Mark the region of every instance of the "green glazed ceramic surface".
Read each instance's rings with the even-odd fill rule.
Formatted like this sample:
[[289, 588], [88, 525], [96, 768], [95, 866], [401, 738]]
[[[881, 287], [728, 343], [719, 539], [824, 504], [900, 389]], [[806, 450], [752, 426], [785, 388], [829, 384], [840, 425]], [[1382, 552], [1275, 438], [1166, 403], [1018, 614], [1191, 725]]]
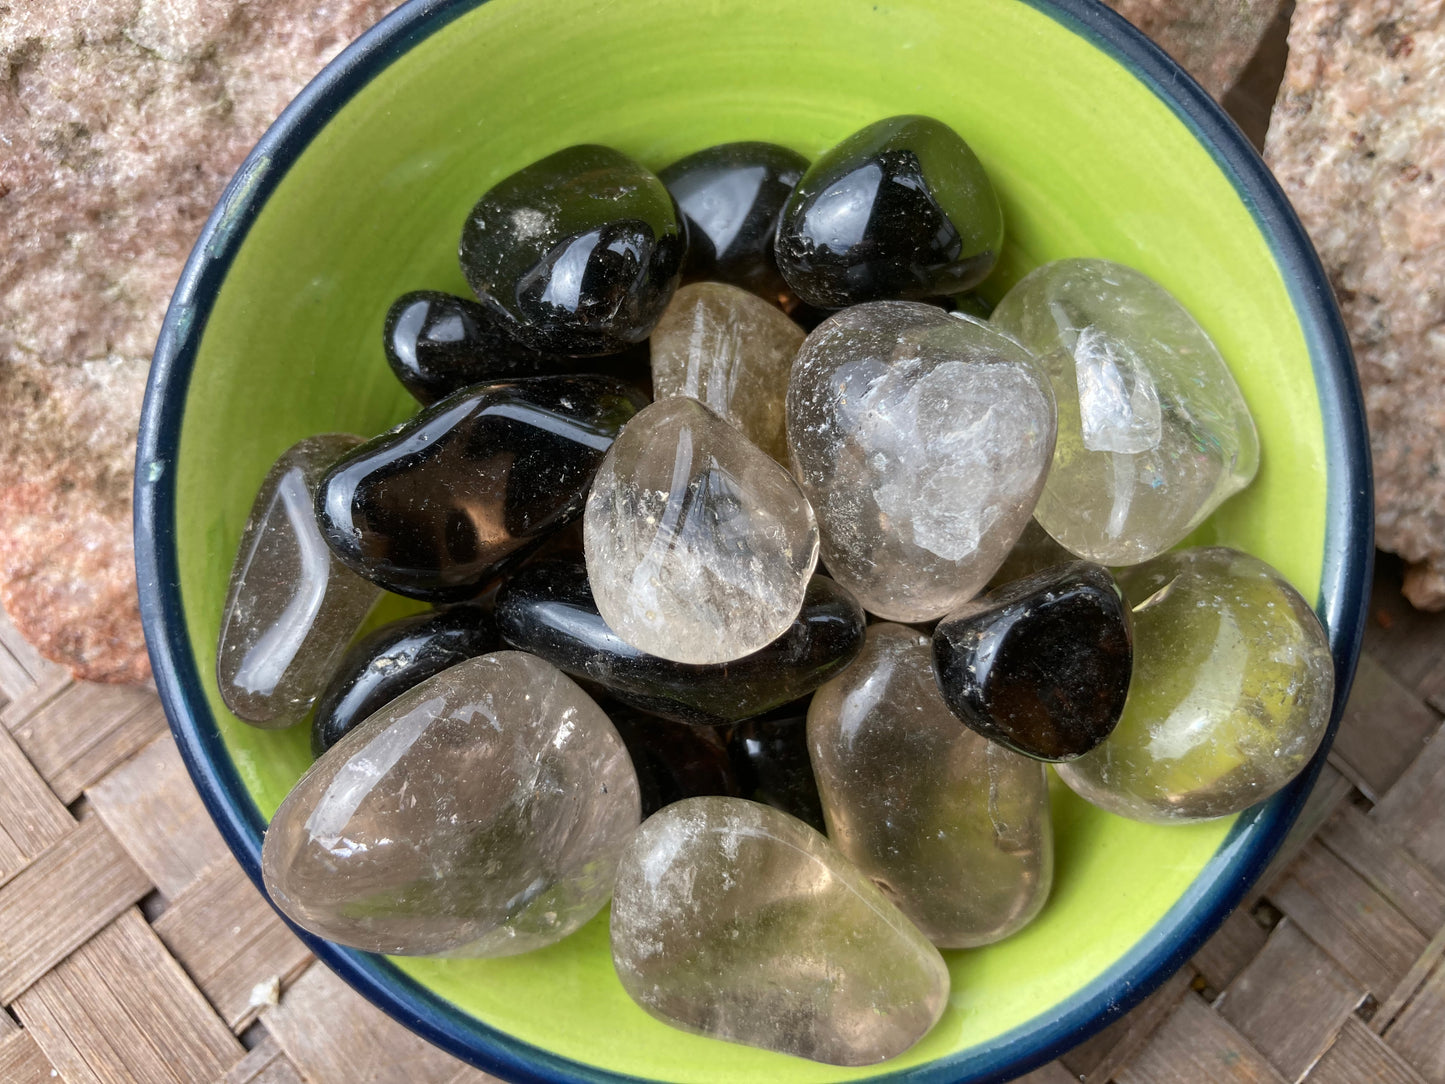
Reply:
[[[371, 435], [407, 416], [414, 405], [387, 368], [381, 349], [381, 319], [398, 293], [423, 287], [466, 293], [455, 252], [468, 208], [495, 180], [565, 145], [609, 143], [655, 169], [708, 144], [745, 139], [778, 141], [811, 157], [868, 122], [895, 113], [928, 113], [953, 125], [979, 154], [1001, 195], [1008, 233], [1001, 265], [983, 291], [996, 298], [1034, 265], [1065, 256], [1099, 256], [1135, 266], [1169, 287], [1217, 341], [1258, 421], [1263, 466], [1253, 487], [1225, 504], [1190, 540], [1233, 545], [1273, 563], [1314, 602], [1321, 576], [1327, 508], [1323, 428], [1309, 354], [1280, 271], [1250, 212], [1213, 158], [1169, 107], [1110, 56], [1021, 0], [930, 0], [896, 5], [813, 0], [777, 5], [745, 0], [491, 1], [458, 18], [399, 57], [330, 120], [281, 180], [247, 233], [206, 323], [187, 397], [174, 483], [180, 587], [194, 655], [227, 748], [261, 812], [268, 817], [310, 761], [306, 733], [255, 731], [227, 714], [210, 677], [227, 576], [252, 495], [273, 458], [301, 437], [332, 430]], [[877, 1070], [844, 1070], [694, 1037], [656, 1023], [628, 1000], [610, 966], [604, 913], [571, 939], [537, 954], [495, 961], [396, 960], [411, 977], [485, 1022], [541, 1048], [616, 1072], [670, 1081], [822, 1081], [860, 1078], [962, 1051], [1039, 1016], [1107, 970], [1182, 897], [1229, 832], [1231, 820], [1177, 828], [1137, 825], [1094, 809], [1056, 786], [1057, 877], [1044, 914], [1021, 934], [987, 949], [946, 953], [954, 980], [950, 1010], [915, 1050]]]

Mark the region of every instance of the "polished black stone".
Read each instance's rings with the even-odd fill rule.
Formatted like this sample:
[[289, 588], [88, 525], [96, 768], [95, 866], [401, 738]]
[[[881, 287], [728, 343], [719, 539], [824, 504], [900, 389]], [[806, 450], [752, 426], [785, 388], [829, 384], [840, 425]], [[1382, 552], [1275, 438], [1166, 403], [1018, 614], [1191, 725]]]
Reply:
[[1003, 220], [998, 198], [976, 155], [952, 129], [936, 120], [919, 115], [883, 119], [861, 130], [821, 156], [801, 178], [780, 219], [774, 256], [787, 283], [804, 301], [821, 308], [837, 308], [878, 299], [919, 299], [968, 291], [991, 273], [1003, 241]]
[[939, 688], [952, 711], [973, 730], [1024, 755], [1053, 762], [1073, 759], [1096, 747], [1112, 732], [1123, 710], [1132, 672], [1132, 624], [1129, 607], [1112, 575], [1102, 567], [1083, 561], [1046, 569], [989, 593], [942, 620], [934, 630], [933, 653]]
[[497, 649], [500, 643], [490, 613], [476, 606], [456, 606], [443, 611], [420, 614], [392, 622], [371, 632], [351, 647], [318, 700], [312, 722], [311, 745], [313, 754], [318, 757], [379, 708], [428, 678], [457, 663]]
[[786, 201], [809, 165], [806, 158], [784, 147], [767, 142], [740, 142], [713, 146], [691, 154], [662, 170], [658, 175], [673, 196], [688, 226], [688, 253], [683, 276], [689, 281], [707, 280], [728, 282], [773, 300], [788, 290], [773, 260], [773, 247], [778, 221]]
[[475, 596], [487, 581], [581, 514], [593, 474], [621, 426], [645, 402], [640, 394], [613, 378], [589, 375], [534, 377], [467, 388], [419, 412], [414, 418], [366, 443], [332, 466], [317, 489], [316, 511], [324, 537], [341, 560], [358, 573], [395, 593], [433, 601], [457, 601]]
[[509, 334], [538, 350], [580, 356], [613, 353], [646, 338], [669, 301], [677, 283], [686, 248], [684, 229], [670, 194], [658, 178], [621, 152], [595, 145], [579, 145], [559, 151], [507, 177], [490, 189], [471, 210], [464, 226], [459, 253], [462, 271], [479, 299], [503, 317]]
[[666, 660], [633, 648], [607, 626], [596, 609], [583, 560], [538, 561], [516, 572], [498, 592], [496, 614], [500, 635], [513, 646], [545, 659], [573, 676], [599, 684], [615, 698], [646, 711], [687, 723], [709, 725], [732, 722], [763, 714], [812, 691], [848, 664], [862, 648], [865, 618], [862, 609], [850, 593], [826, 577], [815, 576], [809, 584], [799, 616], [782, 636], [757, 652], [729, 663], [694, 665]]
[[771, 716], [745, 721], [730, 728], [727, 743], [742, 796], [787, 812], [826, 834], [826, 828], [820, 799], [807, 748], [806, 733], [806, 705], [795, 705]]
[[627, 748], [637, 774], [644, 818], [666, 805], [693, 796], [741, 796], [741, 791], [723, 734], [718, 728], [694, 726], [659, 717], [605, 698], [598, 701], [613, 723]]
[[577, 368], [572, 359], [543, 354], [509, 337], [492, 311], [474, 301], [438, 291], [413, 291], [399, 297], [390, 307], [384, 324], [384, 349], [390, 367], [410, 393], [426, 406], [463, 388], [480, 383]]

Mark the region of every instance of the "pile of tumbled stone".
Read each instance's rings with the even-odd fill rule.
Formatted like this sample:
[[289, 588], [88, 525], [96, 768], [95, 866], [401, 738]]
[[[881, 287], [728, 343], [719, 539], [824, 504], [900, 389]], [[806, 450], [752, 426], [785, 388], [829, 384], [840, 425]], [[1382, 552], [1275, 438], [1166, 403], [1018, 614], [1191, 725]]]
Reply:
[[[387, 358], [424, 409], [382, 436], [318, 435], [286, 451], [261, 486], [233, 573], [216, 664], [221, 693], [236, 715], [265, 728], [311, 722], [317, 761], [276, 812], [262, 862], [272, 900], [306, 930], [382, 953], [499, 956], [556, 943], [611, 901], [613, 960], [626, 991], [655, 1017], [699, 1033], [849, 1066], [898, 1055], [939, 1020], [951, 981], [940, 951], [997, 942], [1033, 920], [1049, 896], [1053, 853], [1045, 761], [1081, 796], [1114, 814], [1160, 822], [1229, 815], [1273, 793], [1307, 764], [1328, 723], [1333, 667], [1322, 627], [1297, 591], [1261, 560], [1223, 547], [1168, 552], [1256, 473], [1259, 448], [1249, 410], [1213, 342], [1168, 291], [1134, 270], [1098, 259], [1061, 260], [1027, 274], [992, 311], [971, 292], [995, 267], [1004, 217], [982, 165], [952, 129], [925, 117], [894, 117], [866, 127], [812, 163], [769, 143], [704, 149], [655, 176], [616, 150], [567, 148], [500, 181], [472, 209], [461, 237], [461, 267], [480, 302], [425, 291], [398, 298], [385, 321]], [[351, 642], [384, 590], [437, 606]]]

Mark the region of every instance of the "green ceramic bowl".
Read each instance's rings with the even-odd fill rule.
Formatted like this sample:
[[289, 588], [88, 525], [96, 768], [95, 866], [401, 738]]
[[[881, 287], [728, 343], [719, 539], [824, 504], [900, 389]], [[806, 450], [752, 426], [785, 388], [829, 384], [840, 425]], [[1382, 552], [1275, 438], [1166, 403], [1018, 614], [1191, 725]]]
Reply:
[[[1342, 703], [1359, 643], [1370, 550], [1369, 477], [1362, 409], [1345, 338], [1313, 251], [1279, 191], [1243, 138], [1188, 77], [1128, 26], [1092, 0], [620, 0], [412, 0], [341, 56], [294, 102], [239, 170], [199, 241], [165, 320], [146, 403], [137, 469], [137, 547], [143, 609], [156, 676], [184, 756], [218, 825], [254, 879], [264, 822], [309, 763], [305, 733], [252, 730], [226, 712], [214, 684], [214, 650], [229, 568], [252, 496], [272, 459], [298, 439], [327, 430], [375, 434], [414, 409], [382, 358], [380, 324], [391, 299], [414, 287], [466, 292], [455, 251], [467, 209], [495, 180], [569, 143], [610, 143], [657, 169], [709, 143], [771, 139], [811, 156], [868, 122], [893, 113], [929, 113], [953, 125], [977, 151], [1001, 193], [1009, 233], [1001, 265], [984, 290], [996, 296], [1037, 263], [1065, 256], [1102, 256], [1135, 266], [1169, 286], [1217, 340], [1257, 419], [1264, 459], [1258, 480], [1198, 531], [1197, 540], [1233, 544], [1269, 560], [1317, 604], [1337, 655]], [[510, 1079], [718, 1081], [1001, 1081], [1053, 1055], [1123, 1010], [1178, 965], [1220, 921], [1268, 860], [1307, 792], [1313, 773], [1263, 806], [1223, 821], [1167, 829], [1128, 822], [1055, 791], [1058, 866], [1052, 898], [1036, 923], [998, 946], [948, 953], [954, 993], [939, 1026], [909, 1054], [870, 1070], [839, 1069], [684, 1034], [653, 1020], [628, 1000], [610, 966], [605, 913], [565, 942], [533, 955], [493, 961], [388, 960], [311, 941], [318, 954], [379, 1006], [455, 1053]]]

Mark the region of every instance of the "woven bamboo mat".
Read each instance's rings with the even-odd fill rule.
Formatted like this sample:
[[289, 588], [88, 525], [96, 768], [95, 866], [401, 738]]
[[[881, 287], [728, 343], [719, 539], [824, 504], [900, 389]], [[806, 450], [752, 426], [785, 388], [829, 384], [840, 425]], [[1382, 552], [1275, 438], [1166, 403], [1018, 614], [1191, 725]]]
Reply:
[[[382, 1016], [307, 955], [242, 874], [211, 825], [183, 769], [156, 697], [147, 690], [76, 684], [41, 659], [0, 619], [0, 1002], [0, 1081], [4, 1084], [209, 1084], [459, 1084], [493, 1079], [459, 1063]], [[1433, 741], [1445, 715], [1445, 616], [1418, 615], [1399, 601], [1399, 565], [1382, 558], [1364, 658], [1341, 733], [1302, 822], [1257, 890], [1192, 961], [1128, 1017], [1025, 1080], [1030, 1084], [1193, 1084], [1306, 1081], [1316, 1084], [1445, 1084], [1445, 754], [1445, 741]]]

